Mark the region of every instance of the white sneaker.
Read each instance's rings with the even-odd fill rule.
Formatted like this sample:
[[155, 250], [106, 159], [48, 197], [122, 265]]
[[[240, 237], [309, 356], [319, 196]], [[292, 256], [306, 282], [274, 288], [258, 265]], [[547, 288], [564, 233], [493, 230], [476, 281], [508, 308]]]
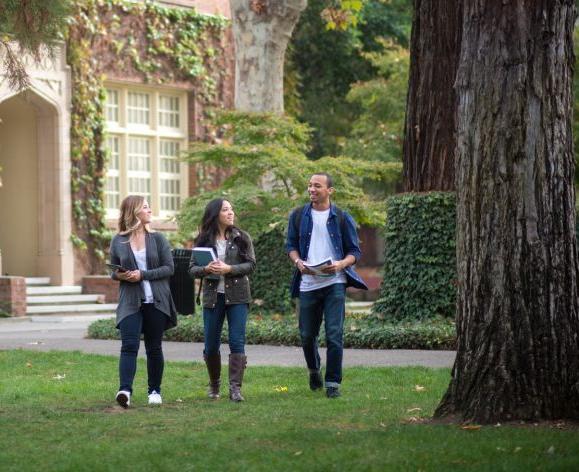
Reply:
[[130, 406], [130, 402], [131, 392], [123, 390], [119, 390], [116, 396], [116, 400], [119, 405], [124, 408], [128, 408]]
[[148, 404], [151, 405], [158, 405], [162, 404], [162, 398], [160, 394], [155, 391], [152, 391], [148, 396]]

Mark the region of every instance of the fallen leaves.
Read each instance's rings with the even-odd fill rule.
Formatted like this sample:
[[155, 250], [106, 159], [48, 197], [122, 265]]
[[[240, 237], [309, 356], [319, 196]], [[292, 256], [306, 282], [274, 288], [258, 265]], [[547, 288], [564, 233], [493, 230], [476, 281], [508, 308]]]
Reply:
[[468, 431], [477, 431], [481, 429], [482, 427], [481, 425], [471, 424], [467, 424], [462, 426], [461, 425], [461, 429]]
[[274, 390], [279, 393], [283, 393], [288, 392], [288, 387], [286, 386], [276, 386], [275, 385]]
[[415, 391], [417, 392], [421, 392], [426, 391], [426, 388], [423, 386], [419, 385], [415, 385], [414, 388]]

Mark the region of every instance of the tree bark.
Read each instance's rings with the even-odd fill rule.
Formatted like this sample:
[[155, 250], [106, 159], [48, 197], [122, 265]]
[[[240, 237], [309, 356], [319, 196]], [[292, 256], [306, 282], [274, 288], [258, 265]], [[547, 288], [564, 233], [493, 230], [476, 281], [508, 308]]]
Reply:
[[572, 38], [575, 16], [574, 0], [515, 0], [507, 1], [479, 0], [464, 4], [462, 43], [457, 80], [458, 109], [457, 116], [457, 254], [458, 286], [457, 315], [458, 351], [449, 387], [436, 412], [437, 417], [452, 415], [462, 420], [483, 423], [511, 420], [579, 418], [579, 333], [573, 144], [572, 137], [572, 77], [574, 60]]
[[411, 59], [409, 75], [409, 85], [403, 147], [403, 170], [405, 191], [454, 190], [454, 156], [456, 144], [455, 114], [456, 108], [456, 95], [453, 87], [459, 59], [461, 34], [462, 1], [450, 0], [415, 0], [411, 40]]
[[283, 95], [283, 77], [284, 57], [288, 42], [301, 13], [307, 5], [307, 0], [231, 0], [231, 8], [236, 55], [235, 108], [239, 111], [284, 113]]

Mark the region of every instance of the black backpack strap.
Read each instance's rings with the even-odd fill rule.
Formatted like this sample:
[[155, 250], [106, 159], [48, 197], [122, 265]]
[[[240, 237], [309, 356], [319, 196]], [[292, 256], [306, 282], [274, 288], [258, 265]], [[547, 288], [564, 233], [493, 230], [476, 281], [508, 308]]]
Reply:
[[196, 299], [196, 303], [198, 306], [202, 304], [201, 303], [200, 297], [201, 295], [204, 278], [203, 276], [200, 280], [199, 288], [198, 291]]

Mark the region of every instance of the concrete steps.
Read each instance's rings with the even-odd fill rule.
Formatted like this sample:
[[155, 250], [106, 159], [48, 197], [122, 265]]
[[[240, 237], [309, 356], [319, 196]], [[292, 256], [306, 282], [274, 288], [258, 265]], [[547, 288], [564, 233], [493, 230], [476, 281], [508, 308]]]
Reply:
[[105, 302], [105, 298], [104, 295], [92, 294], [87, 294], [83, 295], [49, 295], [31, 296], [27, 298], [27, 305], [34, 305], [44, 304], [48, 305], [56, 305], [76, 303], [97, 303], [101, 304]]
[[34, 318], [64, 315], [68, 318], [72, 316], [105, 318], [114, 317], [117, 304], [105, 304], [105, 295], [100, 295], [82, 294], [82, 288], [79, 286], [51, 286], [49, 278], [36, 277], [26, 279], [27, 285], [27, 315], [38, 315]]
[[83, 289], [79, 286], [27, 286], [26, 292], [27, 296], [40, 295], [66, 295], [81, 294]]
[[67, 313], [88, 313], [93, 314], [101, 312], [106, 312], [111, 313], [115, 311], [117, 304], [69, 304], [67, 305], [47, 305], [27, 306], [27, 314], [35, 314], [48, 313], [52, 314]]

